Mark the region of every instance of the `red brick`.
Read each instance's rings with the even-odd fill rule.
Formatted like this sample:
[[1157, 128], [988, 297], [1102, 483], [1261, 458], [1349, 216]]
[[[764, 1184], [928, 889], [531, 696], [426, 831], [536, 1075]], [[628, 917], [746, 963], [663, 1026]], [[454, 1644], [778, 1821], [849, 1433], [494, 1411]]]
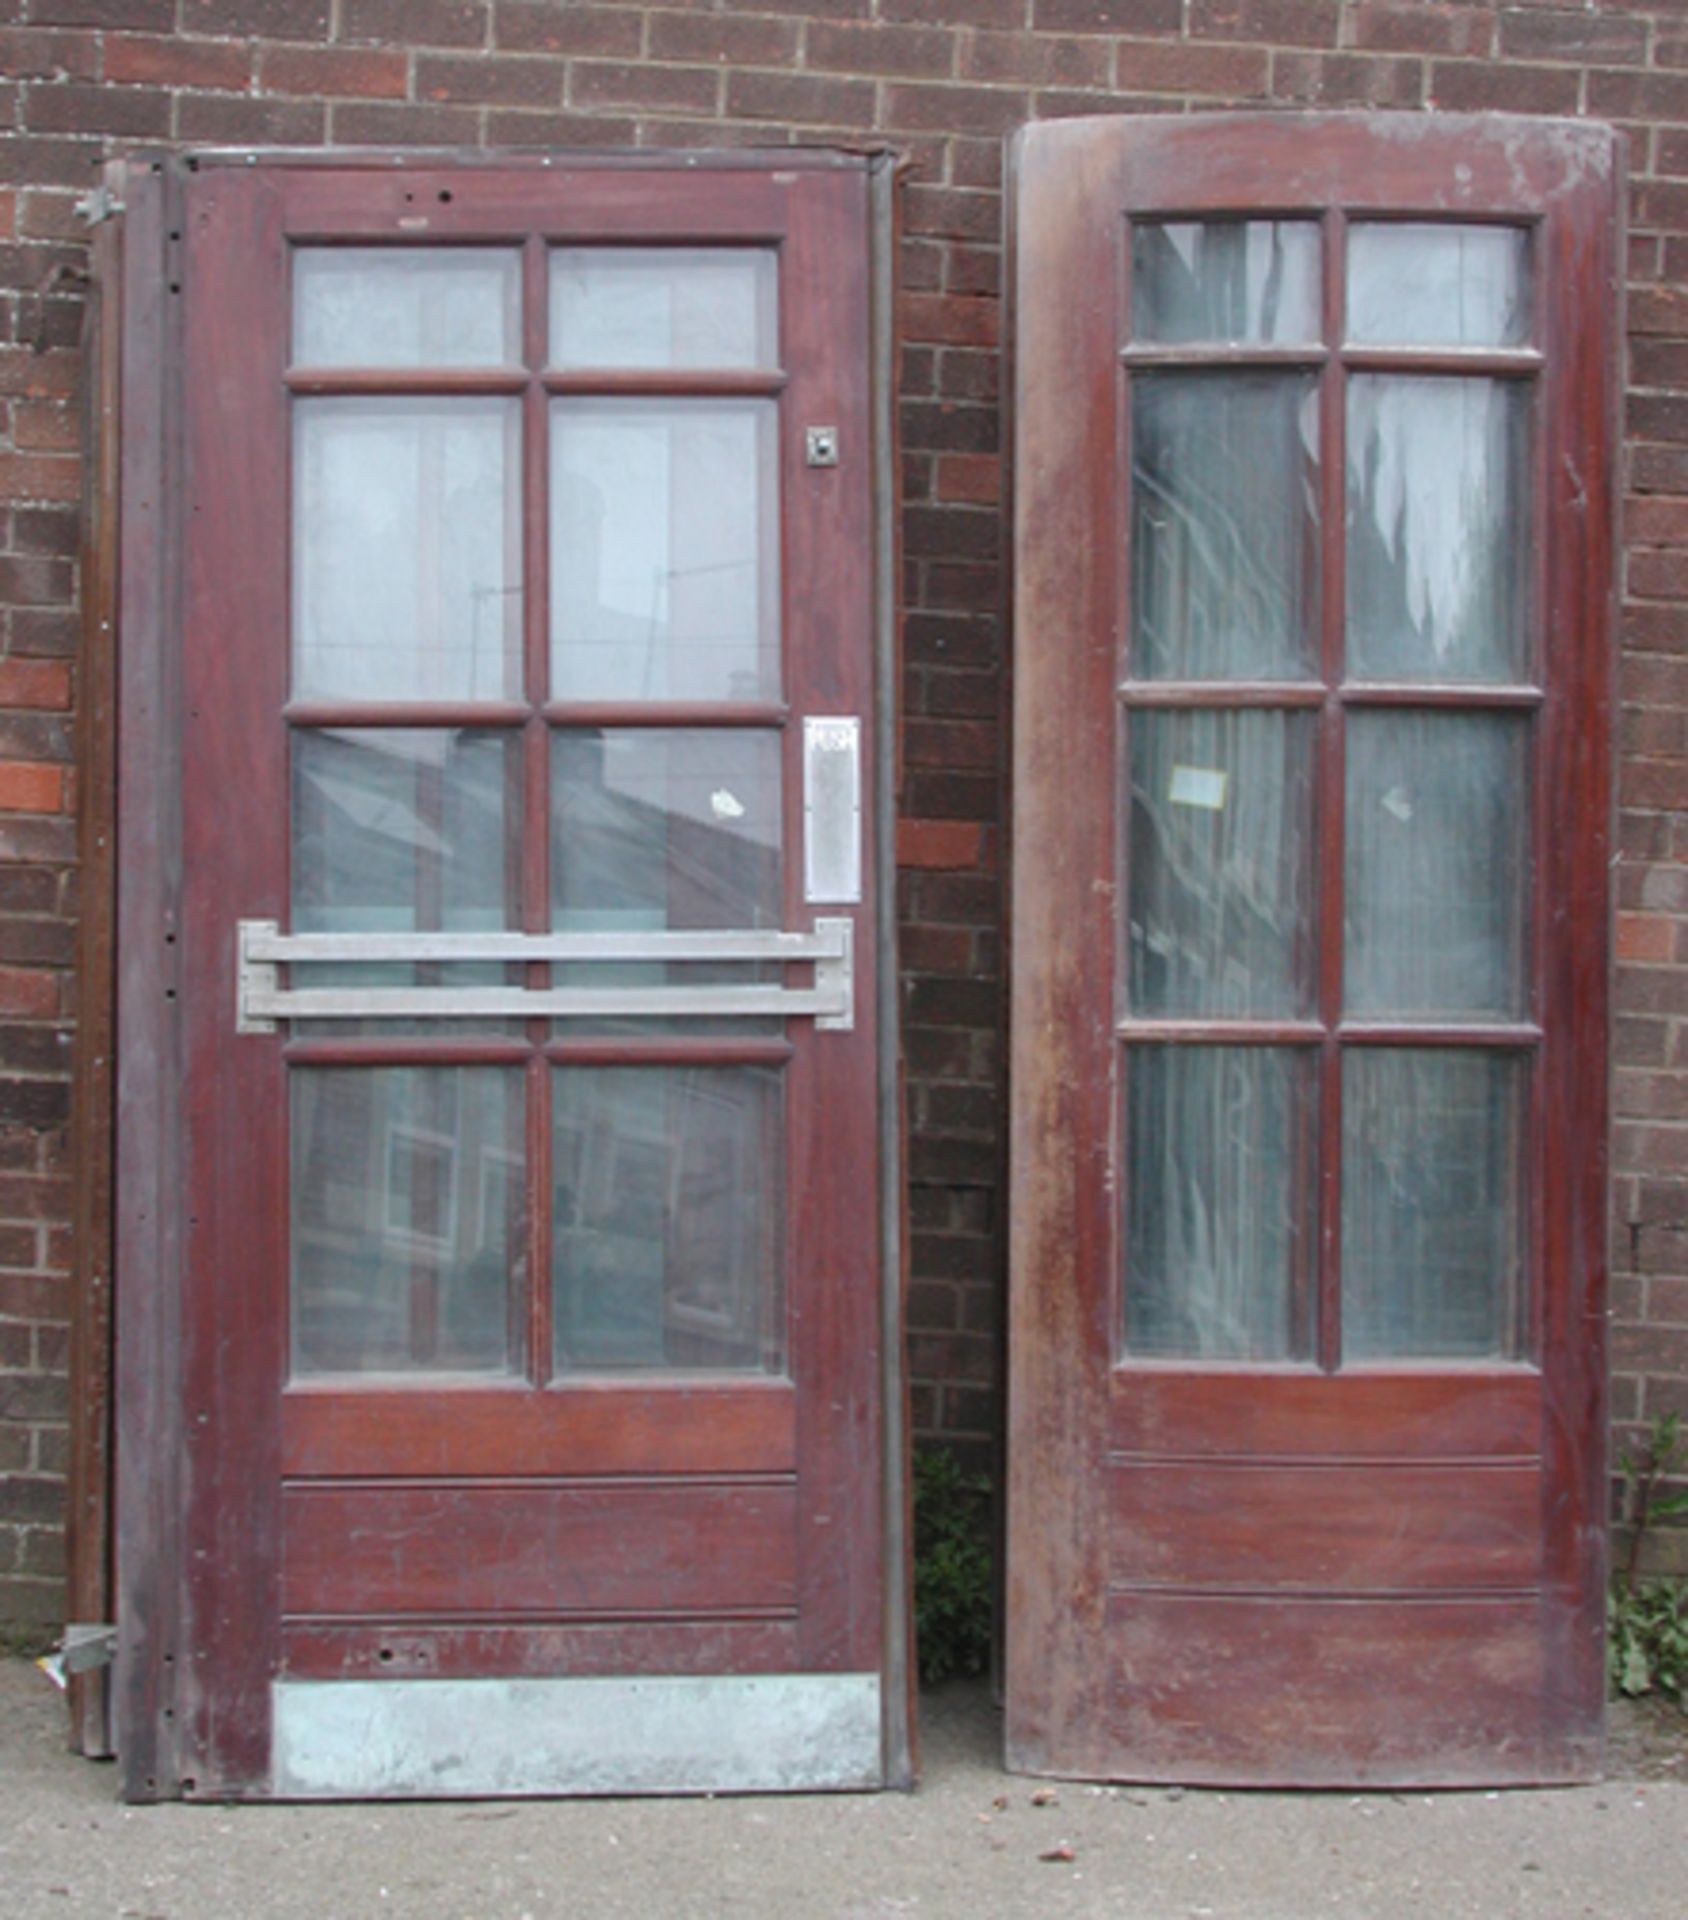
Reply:
[[1265, 49], [1227, 45], [1205, 45], [1188, 42], [1121, 41], [1115, 48], [1114, 81], [1119, 88], [1130, 91], [1236, 97], [1264, 94], [1267, 88], [1269, 59]]
[[1438, 53], [1484, 57], [1492, 51], [1496, 16], [1484, 7], [1410, 4], [1369, 4], [1353, 8], [1348, 17], [1348, 38], [1354, 47], [1368, 51]]
[[167, 31], [175, 25], [176, 0], [31, 0], [30, 15], [32, 23], [50, 26], [132, 28]]
[[251, 77], [251, 49], [245, 44], [214, 41], [196, 41], [177, 36], [106, 35], [103, 73], [108, 82], [148, 84], [211, 90], [245, 90]]
[[217, 35], [261, 35], [269, 39], [324, 40], [328, 35], [331, 12], [330, 0], [180, 0], [182, 30]]
[[614, 7], [570, 4], [559, 6], [555, 0], [499, 0], [493, 18], [493, 41], [499, 50], [622, 57], [636, 56], [641, 50], [642, 22], [638, 12]]
[[324, 139], [326, 128], [325, 106], [315, 101], [211, 94], [183, 94], [177, 100], [177, 132], [184, 140], [233, 145], [289, 145], [316, 146]]
[[0, 71], [14, 81], [31, 80], [98, 79], [100, 42], [85, 33], [21, 28], [0, 29]]
[[1341, 16], [1338, 0], [1189, 0], [1188, 33], [1192, 39], [1227, 38], [1263, 43], [1320, 47], [1336, 46]]
[[1659, 119], [1679, 122], [1688, 121], [1688, 73], [1607, 72], [1595, 70], [1588, 74], [1588, 112], [1603, 117], [1623, 119]]
[[961, 80], [1021, 84], [1036, 86], [1090, 87], [1108, 84], [1113, 66], [1108, 42], [1092, 37], [1059, 38], [1051, 34], [972, 32], [962, 34], [957, 71]]
[[899, 303], [901, 330], [910, 341], [971, 346], [996, 346], [999, 337], [1000, 305], [994, 300], [905, 293]]
[[1655, 599], [1681, 599], [1688, 596], [1688, 551], [1669, 549], [1643, 549], [1629, 554], [1626, 581], [1628, 592], [1636, 597]]
[[1033, 0], [1031, 26], [1038, 31], [1072, 32], [1179, 33], [1181, 26], [1181, 0]]
[[997, 243], [1002, 231], [1002, 203], [999, 195], [911, 185], [904, 190], [903, 216], [905, 232], [914, 235]]
[[331, 115], [331, 137], [336, 143], [358, 145], [399, 145], [468, 146], [476, 143], [481, 129], [478, 109], [440, 106], [429, 104], [340, 102], [333, 105]]
[[[937, 465], [936, 493], [941, 500], [993, 504], [1001, 497], [1001, 462], [996, 456], [951, 455], [940, 456]], [[0, 701], [4, 701], [3, 680], [0, 680]]]
[[885, 123], [888, 128], [1007, 135], [1028, 118], [1026, 94], [1020, 90], [953, 85], [892, 83], [886, 89]]
[[1272, 91], [1275, 98], [1331, 106], [1418, 106], [1423, 100], [1423, 69], [1420, 61], [1363, 55], [1292, 52], [1275, 53], [1272, 62]]
[[1663, 916], [1620, 912], [1616, 917], [1615, 952], [1619, 961], [1667, 963], [1675, 957], [1675, 922]]
[[1639, 289], [1632, 294], [1628, 308], [1628, 325], [1633, 334], [1657, 334], [1688, 338], [1688, 290], [1671, 287]]
[[25, 124], [34, 132], [107, 134], [133, 138], [158, 138], [171, 131], [171, 96], [163, 89], [113, 88], [72, 83], [54, 84], [32, 83], [27, 90], [24, 108]]
[[1630, 499], [1626, 502], [1624, 521], [1627, 539], [1634, 544], [1657, 546], [1688, 546], [1688, 498], [1655, 494]]
[[56, 1016], [60, 1010], [61, 980], [65, 977], [59, 972], [35, 969], [0, 967], [0, 1013], [26, 1017], [48, 1018]]
[[17, 401], [12, 407], [12, 437], [18, 450], [75, 452], [81, 444], [81, 422], [78, 414], [60, 401]]
[[719, 84], [717, 72], [710, 68], [574, 61], [569, 68], [568, 101], [571, 106], [645, 106], [712, 113], [716, 104]]
[[340, 39], [399, 46], [481, 47], [487, 44], [489, 10], [485, 0], [342, 0]]
[[1680, 233], [1688, 233], [1688, 181], [1662, 180], [1636, 180], [1631, 197], [1631, 212], [1634, 223], [1642, 228], [1671, 230]]
[[1429, 92], [1430, 103], [1445, 110], [1466, 111], [1489, 110], [1549, 114], [1574, 114], [1579, 102], [1579, 77], [1575, 72], [1553, 67], [1499, 67], [1489, 62], [1435, 62]]
[[940, 77], [955, 73], [958, 43], [954, 32], [945, 28], [847, 24], [836, 25], [817, 20], [810, 25], [804, 47], [807, 66], [851, 74], [900, 75]]
[[954, 820], [925, 820], [904, 818], [897, 823], [896, 854], [898, 867], [973, 870], [983, 865], [986, 828], [978, 822]]
[[1499, 15], [1499, 50], [1502, 58], [1525, 60], [1561, 60], [1584, 64], [1621, 65], [1646, 61], [1648, 27], [1642, 19], [1583, 11], [1518, 11], [1504, 8]]
[[832, 78], [739, 71], [727, 75], [725, 112], [731, 117], [803, 124], [872, 125], [874, 114], [874, 86], [869, 82]]
[[21, 501], [73, 501], [80, 497], [81, 463], [79, 458], [47, 454], [19, 454], [0, 451], [0, 498]]
[[65, 711], [71, 707], [71, 670], [67, 663], [9, 658], [0, 661], [0, 706]]
[[64, 768], [36, 763], [0, 762], [0, 811], [58, 814], [64, 808], [66, 785]]
[[[795, 21], [707, 14], [655, 12], [649, 16], [649, 53], [652, 58], [666, 61], [731, 63], [759, 67], [789, 66], [795, 62], [799, 51], [800, 29]], [[619, 16], [636, 21], [637, 16]]]
[[17, 223], [19, 233], [26, 238], [65, 241], [80, 247], [86, 245], [87, 227], [77, 208], [80, 197], [74, 191], [35, 188], [24, 193]]
[[468, 57], [421, 54], [416, 60], [415, 93], [417, 100], [453, 104], [500, 105], [533, 108], [553, 108], [562, 104], [565, 68], [562, 60], [533, 57]]
[[259, 68], [259, 88], [265, 92], [315, 97], [319, 96], [400, 99], [406, 95], [410, 65], [405, 53], [336, 47], [276, 47], [263, 48]]

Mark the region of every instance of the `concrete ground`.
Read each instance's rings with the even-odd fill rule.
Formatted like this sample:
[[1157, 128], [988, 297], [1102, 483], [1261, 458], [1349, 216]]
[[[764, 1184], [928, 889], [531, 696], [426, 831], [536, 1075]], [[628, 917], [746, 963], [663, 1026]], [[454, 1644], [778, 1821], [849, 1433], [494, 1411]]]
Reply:
[[1600, 1787], [1537, 1793], [1275, 1795], [1038, 1785], [1000, 1771], [997, 1718], [982, 1688], [949, 1688], [926, 1704], [926, 1782], [916, 1794], [742, 1799], [237, 1808], [118, 1805], [111, 1770], [66, 1752], [60, 1698], [30, 1664], [0, 1659], [0, 1915], [6, 1920], [255, 1920], [259, 1915], [324, 1920], [676, 1920], [691, 1916], [798, 1916], [802, 1920], [987, 1920], [1104, 1915], [1110, 1920], [1384, 1920], [1420, 1915], [1432, 1920], [1682, 1920], [1688, 1909], [1688, 1769], [1682, 1716], [1617, 1712], [1612, 1777]]

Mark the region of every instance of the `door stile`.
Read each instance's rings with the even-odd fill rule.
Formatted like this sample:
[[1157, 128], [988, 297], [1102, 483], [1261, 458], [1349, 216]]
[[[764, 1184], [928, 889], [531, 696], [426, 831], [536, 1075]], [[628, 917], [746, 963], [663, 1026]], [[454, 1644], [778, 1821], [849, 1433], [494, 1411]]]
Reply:
[[[1010, 1006], [1011, 1084], [1040, 1093], [1010, 1160], [1009, 1217], [1010, 1271], [1037, 1275], [1037, 1286], [1010, 1289], [1009, 1546], [1006, 1601], [1007, 1756], [1010, 1767], [1043, 1772], [1074, 1750], [1103, 1763], [1105, 1705], [1092, 1685], [1075, 1679], [1105, 1622], [1107, 1573], [1102, 1461], [1108, 1413], [1109, 1331], [1085, 1276], [1107, 1268], [1115, 1243], [1113, 1182], [1104, 1175], [1114, 1140], [1112, 1025], [1096, 1013], [1112, 1006], [1116, 973], [1113, 887], [1092, 882], [1115, 871], [1115, 825], [1107, 808], [1075, 808], [1072, 795], [1114, 790], [1113, 731], [1086, 722], [1115, 708], [1120, 595], [1117, 546], [1095, 541], [1093, 527], [1120, 525], [1118, 453], [1112, 417], [1117, 378], [1115, 288], [1106, 277], [1066, 278], [1084, 251], [1109, 168], [1093, 150], [1075, 142], [1058, 156], [1020, 134], [1011, 153], [1017, 205], [1010, 282], [1016, 296], [1014, 448], [1016, 695], [1013, 780], [1017, 833], [1050, 857], [1015, 865], [1015, 923], [1045, 936], [1016, 942]], [[1066, 284], [1070, 297], [1039, 302], [1036, 288]], [[1076, 566], [1074, 556], [1101, 547], [1095, 567]], [[1047, 1497], [1053, 1474], [1062, 1498]], [[1035, 630], [1050, 644], [1025, 644]]]
[[[868, 1569], [880, 1566], [884, 1535], [880, 1488], [853, 1468], [882, 1445], [882, 1391], [877, 1294], [845, 1257], [860, 1237], [850, 1223], [881, 1216], [880, 1155], [875, 1092], [878, 1074], [877, 967], [870, 893], [861, 907], [838, 907], [856, 923], [855, 1031], [823, 1034], [808, 1022], [794, 1033], [788, 1093], [792, 1153], [788, 1232], [809, 1248], [802, 1323], [791, 1326], [799, 1484], [814, 1490], [800, 1511], [797, 1562], [799, 1667], [812, 1673], [880, 1672], [883, 1652], [879, 1589], [865, 1590]], [[801, 690], [794, 670], [788, 696], [807, 713], [860, 716], [862, 767], [877, 763], [872, 634], [874, 614], [872, 574], [849, 558], [872, 551], [869, 261], [852, 237], [867, 230], [867, 180], [860, 173], [833, 177], [812, 189], [781, 250], [788, 295], [781, 316], [787, 386], [780, 404], [781, 497], [785, 500], [782, 575], [787, 661], [803, 663]], [[802, 726], [790, 724], [783, 735], [786, 788], [786, 925], [805, 924], [818, 911], [803, 899]], [[805, 430], [816, 425], [840, 426], [839, 463], [831, 468], [805, 465]], [[874, 846], [876, 797], [864, 782], [860, 828], [864, 850]], [[826, 1071], [831, 1105], [819, 1098], [820, 1048], [838, 1048]]]
[[[230, 1044], [230, 987], [236, 971], [234, 910], [286, 919], [288, 788], [285, 729], [277, 721], [286, 699], [287, 575], [277, 529], [288, 525], [285, 394], [282, 385], [285, 266], [278, 194], [264, 177], [221, 173], [195, 181], [184, 271], [186, 365], [225, 368], [214, 403], [189, 408], [183, 647], [183, 792], [197, 797], [183, 817], [185, 1089], [184, 1390], [188, 1616], [197, 1669], [184, 1706], [183, 1792], [237, 1795], [264, 1791], [269, 1776], [269, 1678], [279, 1661], [280, 1514], [272, 1491], [280, 1480], [280, 1401], [288, 1347], [283, 1297], [264, 1283], [287, 1236], [286, 1069], [279, 1037]], [[242, 808], [238, 832], [218, 801]]]

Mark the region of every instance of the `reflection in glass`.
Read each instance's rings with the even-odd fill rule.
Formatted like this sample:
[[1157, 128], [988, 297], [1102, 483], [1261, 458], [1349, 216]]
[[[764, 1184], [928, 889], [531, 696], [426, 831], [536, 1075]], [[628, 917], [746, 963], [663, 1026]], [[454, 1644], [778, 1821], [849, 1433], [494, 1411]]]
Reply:
[[1202, 222], [1134, 223], [1132, 247], [1133, 338], [1143, 342], [1306, 343], [1320, 340], [1320, 245], [1318, 225], [1313, 222], [1215, 220]]
[[776, 255], [770, 250], [745, 248], [624, 247], [555, 249], [551, 255], [550, 356], [553, 366], [572, 368], [771, 368], [777, 365]]
[[1345, 1053], [1343, 1078], [1342, 1319], [1344, 1360], [1516, 1357], [1522, 1349], [1523, 1247], [1521, 1188], [1526, 1065], [1517, 1057], [1474, 1049], [1354, 1048]]
[[520, 1070], [491, 1067], [309, 1068], [292, 1071], [292, 1372], [295, 1377], [337, 1374], [516, 1373], [522, 1368], [523, 1090]]
[[1317, 552], [1317, 403], [1314, 379], [1299, 374], [1140, 374], [1133, 383], [1132, 672], [1143, 678], [1284, 680], [1305, 677], [1313, 671], [1319, 615]]
[[751, 1067], [563, 1067], [554, 1076], [554, 1344], [558, 1374], [611, 1370], [695, 1370], [778, 1373], [783, 1367], [783, 1119], [781, 1074]]
[[1349, 382], [1347, 597], [1351, 675], [1357, 679], [1516, 682], [1525, 677], [1529, 570], [1528, 393], [1516, 383], [1475, 379], [1356, 376]]
[[519, 364], [520, 254], [507, 248], [333, 248], [299, 248], [293, 252], [294, 364], [312, 367], [501, 367]]
[[459, 701], [517, 698], [521, 691], [518, 402], [496, 399], [334, 398], [296, 402], [294, 452], [293, 697], [367, 701]]
[[1346, 1007], [1350, 1017], [1508, 1019], [1523, 1017], [1526, 1001], [1523, 939], [1528, 895], [1527, 802], [1528, 719], [1516, 714], [1351, 710], [1347, 743]]
[[1312, 1052], [1278, 1047], [1144, 1046], [1129, 1049], [1127, 1074], [1125, 1345], [1137, 1356], [1259, 1361], [1304, 1358], [1311, 1352], [1309, 1316], [1299, 1301], [1314, 1255], [1313, 1201], [1316, 1123]]
[[1136, 711], [1130, 715], [1131, 821], [1129, 854], [1130, 1008], [1137, 1015], [1297, 1017], [1310, 1011], [1313, 982], [1310, 960], [1314, 747], [1312, 715], [1258, 709], [1179, 712]]
[[552, 696], [572, 700], [770, 700], [779, 694], [779, 570], [775, 434], [777, 411], [774, 401], [584, 400], [557, 402], [551, 416]]
[[1441, 223], [1366, 223], [1356, 223], [1349, 228], [1347, 313], [1349, 338], [1357, 343], [1405, 347], [1512, 347], [1526, 343], [1530, 326], [1528, 233], [1521, 228]]
[[[516, 928], [520, 921], [520, 809], [513, 802], [518, 774], [514, 739], [506, 733], [372, 728], [358, 731], [297, 730], [293, 737], [292, 930], [313, 933], [482, 932]], [[298, 987], [520, 984], [497, 964], [358, 963], [295, 966], [291, 978]], [[333, 1032], [363, 1031], [365, 1023], [335, 1020]], [[428, 1031], [442, 1031], [438, 1019], [423, 1023]]]

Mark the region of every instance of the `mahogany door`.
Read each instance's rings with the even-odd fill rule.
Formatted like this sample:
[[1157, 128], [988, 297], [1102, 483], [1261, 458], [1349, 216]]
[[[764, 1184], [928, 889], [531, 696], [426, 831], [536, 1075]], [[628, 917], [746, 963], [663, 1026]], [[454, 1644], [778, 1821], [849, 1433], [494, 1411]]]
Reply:
[[870, 358], [878, 175], [858, 158], [739, 160], [202, 163], [127, 178], [136, 436], [151, 433], [164, 514], [130, 489], [134, 614], [126, 713], [127, 1156], [121, 1746], [130, 1793], [289, 1797], [875, 1786], [906, 1771], [888, 1547], [883, 1228], [874, 470], [882, 445]]
[[1621, 157], [1606, 129], [1494, 119], [1282, 117], [1066, 122], [1022, 135], [1014, 171], [1016, 704], [1008, 1756], [1028, 1772], [1245, 1784], [1474, 1783], [1585, 1778], [1600, 1765], [1603, 1687], [1605, 1054], [1613, 477]]

